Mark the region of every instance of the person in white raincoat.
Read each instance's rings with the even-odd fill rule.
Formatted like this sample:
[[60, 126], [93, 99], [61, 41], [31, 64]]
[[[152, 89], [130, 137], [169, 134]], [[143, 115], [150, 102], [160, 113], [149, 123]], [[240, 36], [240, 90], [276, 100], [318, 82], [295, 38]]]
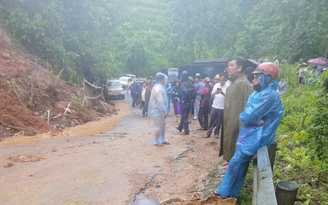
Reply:
[[167, 116], [168, 101], [166, 92], [165, 85], [167, 82], [167, 77], [165, 74], [161, 73], [157, 73], [156, 76], [156, 83], [152, 89], [148, 109], [148, 117], [150, 117], [154, 119], [155, 134], [154, 145], [157, 146], [161, 146], [164, 144], [169, 144], [168, 140], [165, 137], [165, 120]]

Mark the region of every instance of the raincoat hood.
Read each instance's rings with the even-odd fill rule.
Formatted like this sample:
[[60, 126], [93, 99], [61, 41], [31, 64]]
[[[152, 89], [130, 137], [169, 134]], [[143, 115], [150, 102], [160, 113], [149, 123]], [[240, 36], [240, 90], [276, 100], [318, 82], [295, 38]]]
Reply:
[[157, 85], [158, 84], [162, 82], [163, 82], [165, 83], [161, 83], [165, 85], [168, 83], [168, 77], [164, 74], [160, 72], [158, 72], [155, 77], [155, 81]]
[[260, 74], [259, 77], [260, 84], [262, 89], [261, 92], [267, 88], [268, 87], [270, 87], [276, 90], [278, 87], [278, 83], [277, 81], [272, 79], [270, 75], [266, 75]]
[[[280, 123], [281, 117], [282, 119], [283, 109], [280, 97], [276, 91], [276, 87], [277, 81], [275, 80], [270, 81], [272, 82], [268, 82], [266, 88], [260, 92], [254, 92], [249, 98], [244, 112], [240, 114], [239, 121], [244, 125], [239, 135], [237, 145], [243, 153], [249, 156], [253, 156], [260, 147], [265, 146], [270, 146], [274, 140], [276, 131]], [[258, 127], [257, 124], [260, 120], [264, 120], [264, 125]]]

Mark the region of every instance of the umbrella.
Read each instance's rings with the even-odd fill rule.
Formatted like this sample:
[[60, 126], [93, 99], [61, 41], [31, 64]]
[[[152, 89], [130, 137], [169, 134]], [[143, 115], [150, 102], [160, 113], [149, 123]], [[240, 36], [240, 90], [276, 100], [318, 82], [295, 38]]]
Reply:
[[321, 59], [325, 61], [327, 66], [328, 63], [328, 60], [327, 59], [323, 57], [319, 57], [318, 59]]
[[308, 62], [314, 64], [326, 64], [325, 60], [318, 58], [314, 59], [311, 59], [306, 62]]

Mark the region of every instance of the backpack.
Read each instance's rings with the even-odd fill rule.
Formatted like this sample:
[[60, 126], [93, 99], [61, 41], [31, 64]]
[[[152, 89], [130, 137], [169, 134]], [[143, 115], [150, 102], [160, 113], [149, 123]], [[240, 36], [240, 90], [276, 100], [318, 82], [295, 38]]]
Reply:
[[190, 82], [191, 85], [187, 90], [189, 96], [191, 100], [195, 100], [195, 99], [197, 95], [197, 91], [196, 87], [192, 84]]

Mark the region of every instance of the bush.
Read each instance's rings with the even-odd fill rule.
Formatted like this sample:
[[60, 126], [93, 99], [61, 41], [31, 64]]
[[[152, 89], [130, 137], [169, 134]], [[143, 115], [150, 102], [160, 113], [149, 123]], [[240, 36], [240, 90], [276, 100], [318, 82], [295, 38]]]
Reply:
[[[275, 171], [278, 180], [284, 180], [293, 181], [300, 185], [299, 194], [299, 198], [307, 202], [305, 204], [328, 204], [328, 120], [328, 94], [325, 86], [328, 80], [328, 74], [326, 73], [309, 85], [305, 86], [292, 85], [282, 98], [284, 110], [284, 114], [277, 133], [279, 135], [278, 140], [280, 149], [277, 153], [278, 160], [276, 164]], [[293, 78], [293, 65], [285, 65], [285, 75], [286, 81]]]

